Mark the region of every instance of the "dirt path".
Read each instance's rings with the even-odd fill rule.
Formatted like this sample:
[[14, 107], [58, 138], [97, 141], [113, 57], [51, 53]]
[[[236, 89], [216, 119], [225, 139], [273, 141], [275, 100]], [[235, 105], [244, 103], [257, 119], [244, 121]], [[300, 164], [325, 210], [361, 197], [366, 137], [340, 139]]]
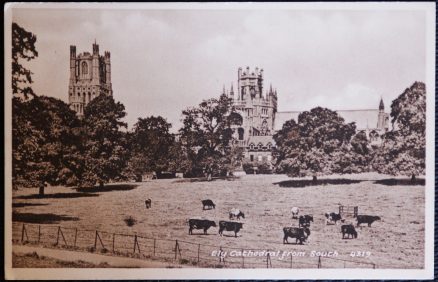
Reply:
[[183, 265], [162, 262], [156, 261], [150, 261], [139, 259], [119, 257], [110, 256], [83, 252], [79, 252], [55, 249], [51, 249], [39, 247], [30, 246], [14, 245], [14, 253], [19, 254], [29, 254], [36, 252], [40, 256], [48, 257], [53, 258], [58, 260], [67, 261], [73, 262], [82, 261], [90, 263], [97, 265], [103, 264], [107, 264], [111, 267], [122, 268], [157, 268], [176, 267], [180, 268]]

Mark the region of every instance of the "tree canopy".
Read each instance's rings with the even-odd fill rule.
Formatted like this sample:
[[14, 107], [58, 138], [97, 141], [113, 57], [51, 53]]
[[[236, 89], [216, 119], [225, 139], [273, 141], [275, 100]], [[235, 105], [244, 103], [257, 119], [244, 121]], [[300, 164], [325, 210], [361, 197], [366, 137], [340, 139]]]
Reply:
[[420, 82], [415, 82], [412, 86], [408, 88], [391, 103], [391, 113], [393, 130], [387, 133], [383, 137], [383, 144], [378, 150], [373, 161], [373, 166], [378, 172], [393, 175], [402, 175], [411, 176], [414, 180], [416, 175], [424, 174], [425, 170], [426, 130], [426, 87], [424, 83]]
[[186, 157], [189, 158], [192, 172], [197, 171], [206, 171], [210, 179], [212, 174], [227, 170], [226, 165], [232, 161], [227, 153], [231, 151], [230, 147], [233, 131], [232, 126], [241, 123], [239, 115], [235, 115], [235, 110], [230, 99], [225, 95], [221, 95], [218, 99], [214, 98], [201, 102], [198, 107], [194, 107], [183, 111], [183, 127], [180, 129], [181, 141], [185, 149]]
[[76, 184], [78, 180], [77, 174], [81, 165], [80, 148], [80, 122], [73, 111], [63, 101], [53, 98], [41, 96], [36, 96], [32, 99], [24, 102], [17, 98], [13, 98], [12, 135], [12, 147], [13, 181], [14, 186], [34, 187], [40, 185], [44, 182], [54, 185], [56, 184], [71, 185]]
[[139, 118], [137, 122], [134, 126], [133, 132], [130, 134], [129, 141], [130, 157], [127, 168], [128, 173], [130, 177], [142, 175], [144, 173], [154, 171], [159, 172], [167, 170], [169, 167], [169, 161], [172, 157], [171, 152], [170, 152], [174, 142], [174, 136], [169, 131], [172, 125], [160, 116], [156, 117], [152, 116], [147, 118]]
[[36, 50], [35, 45], [37, 38], [33, 33], [27, 31], [16, 23], [12, 23], [12, 90], [13, 94], [23, 94], [26, 99], [28, 95], [35, 96], [33, 89], [29, 86], [33, 82], [31, 77], [32, 73], [29, 69], [27, 69], [20, 63], [20, 59], [25, 59], [23, 60], [29, 61], [37, 57], [38, 53]]
[[351, 168], [347, 168], [349, 162], [344, 162], [343, 159], [347, 153], [355, 153], [349, 148], [351, 139], [355, 132], [355, 123], [345, 123], [343, 118], [339, 116], [336, 112], [325, 108], [318, 107], [302, 113], [298, 117], [298, 121], [290, 120], [283, 125], [283, 128], [274, 135], [277, 149], [277, 171], [284, 172], [291, 176], [312, 176], [325, 175], [333, 173], [349, 173]]
[[127, 124], [121, 120], [126, 116], [124, 105], [119, 102], [115, 102], [113, 97], [102, 94], [95, 98], [85, 107], [83, 119], [84, 166], [81, 179], [81, 185], [94, 185], [98, 182], [101, 186], [111, 180], [115, 180], [123, 177], [122, 170], [126, 164], [128, 154], [126, 148], [127, 144], [126, 133], [119, 129], [126, 128]]

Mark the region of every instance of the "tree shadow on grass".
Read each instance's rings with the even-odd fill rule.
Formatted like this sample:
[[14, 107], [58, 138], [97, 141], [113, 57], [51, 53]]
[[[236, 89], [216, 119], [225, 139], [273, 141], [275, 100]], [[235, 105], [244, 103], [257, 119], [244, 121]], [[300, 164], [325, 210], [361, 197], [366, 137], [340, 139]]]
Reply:
[[280, 187], [289, 188], [302, 188], [308, 186], [332, 185], [343, 185], [354, 184], [362, 182], [363, 180], [340, 179], [318, 179], [316, 182], [312, 180], [308, 179], [309, 180], [289, 180], [273, 183], [275, 185], [279, 185]]
[[29, 206], [45, 206], [49, 204], [39, 203], [13, 203], [12, 206], [13, 208], [17, 208]]
[[77, 192], [86, 193], [97, 193], [102, 192], [121, 191], [127, 191], [135, 189], [138, 185], [136, 184], [118, 184], [116, 185], [107, 185], [103, 187], [97, 187], [99, 186], [93, 187], [86, 187], [74, 188]]
[[378, 184], [390, 186], [424, 186], [425, 184], [425, 179], [423, 178], [418, 178], [414, 181], [416, 182], [412, 182], [410, 178], [408, 179], [398, 179], [390, 178], [392, 179], [387, 179], [377, 180], [373, 183]]
[[50, 213], [46, 214], [24, 213], [19, 213], [13, 212], [12, 217], [12, 221], [15, 222], [35, 223], [42, 224], [57, 224], [61, 222], [62, 221], [77, 221], [80, 219], [77, 217], [73, 217], [62, 215], [58, 215]]
[[53, 199], [72, 198], [91, 197], [95, 197], [99, 196], [98, 194], [86, 193], [56, 193], [52, 194], [46, 194], [42, 196], [38, 195], [40, 194], [35, 194], [19, 196], [14, 197], [13, 199]]
[[214, 177], [209, 181], [208, 181], [207, 177], [188, 178], [180, 179], [173, 181], [175, 183], [186, 183], [203, 182], [212, 182], [220, 180], [233, 181], [240, 179], [240, 177], [236, 176], [224, 176], [222, 177]]

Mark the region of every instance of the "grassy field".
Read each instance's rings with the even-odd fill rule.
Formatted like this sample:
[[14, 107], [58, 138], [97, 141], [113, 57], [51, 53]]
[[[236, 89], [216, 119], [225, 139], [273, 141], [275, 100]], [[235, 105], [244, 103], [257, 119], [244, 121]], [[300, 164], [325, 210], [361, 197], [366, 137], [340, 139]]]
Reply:
[[[109, 184], [102, 192], [98, 189], [78, 191], [72, 188], [58, 187], [48, 187], [44, 199], [36, 198], [37, 189], [22, 189], [13, 193], [13, 221], [47, 224], [54, 224], [82, 229], [96, 229], [120, 233], [139, 234], [154, 238], [178, 240], [227, 248], [270, 250], [281, 253], [285, 251], [305, 252], [305, 256], [293, 258], [296, 267], [304, 267], [300, 262], [313, 264], [316, 268], [317, 258], [310, 257], [312, 251], [338, 252], [337, 259], [374, 263], [379, 268], [424, 268], [425, 193], [423, 185], [411, 185], [407, 182], [395, 183], [384, 180], [390, 177], [374, 174], [335, 176], [325, 178], [325, 185], [303, 186], [302, 181], [282, 175], [249, 175], [230, 180], [216, 180], [209, 182], [184, 179], [155, 180], [148, 182], [125, 184]], [[383, 221], [373, 223], [372, 228], [365, 225], [357, 229], [358, 239], [342, 239], [339, 225], [325, 225], [324, 212], [337, 212], [339, 204], [359, 207], [359, 214], [378, 215]], [[210, 228], [207, 235], [203, 235], [201, 230], [194, 230], [193, 235], [188, 235], [187, 218], [203, 218], [216, 221], [228, 219], [228, 212], [233, 207], [244, 211], [243, 228], [235, 239], [233, 232], [224, 232], [224, 236], [218, 236], [218, 228]], [[294, 206], [300, 207], [302, 214], [312, 214], [314, 218], [309, 239], [304, 245], [283, 244], [283, 226], [298, 226], [297, 220], [291, 218], [290, 208]], [[358, 265], [336, 260], [325, 259], [322, 267], [370, 267], [370, 265]], [[212, 199], [217, 209], [202, 210], [202, 199]], [[281, 261], [280, 256], [272, 256], [272, 267], [288, 267], [285, 261]], [[130, 215], [138, 222], [129, 228], [123, 219]], [[370, 252], [368, 257], [351, 257], [351, 253]], [[144, 200], [152, 198], [152, 208], [146, 210]], [[347, 218], [345, 222], [354, 222], [352, 218]]]

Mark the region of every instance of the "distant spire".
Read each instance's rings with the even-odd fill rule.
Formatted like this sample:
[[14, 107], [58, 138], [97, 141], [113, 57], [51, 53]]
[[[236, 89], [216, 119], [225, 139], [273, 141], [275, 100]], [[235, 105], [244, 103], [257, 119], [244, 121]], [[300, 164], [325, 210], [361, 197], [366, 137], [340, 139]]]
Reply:
[[234, 96], [233, 85], [233, 83], [231, 83], [230, 94], [230, 95]]
[[382, 97], [381, 98], [379, 106], [379, 110], [382, 110], [383, 112], [384, 108], [384, 105]]
[[226, 94], [225, 91], [226, 93], [225, 88], [225, 83], [223, 86], [223, 92], [224, 96]]
[[272, 93], [272, 82], [270, 85], [270, 91], [268, 92]]

